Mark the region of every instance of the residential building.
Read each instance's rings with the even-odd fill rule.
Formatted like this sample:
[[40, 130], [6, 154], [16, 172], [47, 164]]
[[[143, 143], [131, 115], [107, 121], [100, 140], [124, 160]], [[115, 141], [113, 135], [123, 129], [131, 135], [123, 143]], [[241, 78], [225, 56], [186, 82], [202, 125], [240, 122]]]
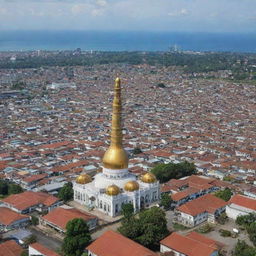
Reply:
[[173, 232], [173, 233], [162, 240], [160, 242], [160, 252], [163, 253], [173, 252], [172, 256], [217, 256], [218, 254], [219, 249], [223, 247], [224, 245], [219, 243], [214, 240], [207, 238], [204, 236], [196, 232], [192, 232], [186, 235], [182, 235], [176, 232]]
[[228, 203], [223, 200], [219, 198], [218, 198], [211, 194], [207, 194], [194, 200], [186, 203], [182, 205], [176, 209], [176, 216], [177, 216], [176, 220], [184, 225], [189, 227], [193, 227], [202, 223], [203, 222], [207, 221], [211, 223], [215, 223], [216, 218], [223, 212], [225, 211], [225, 208], [227, 204]]
[[48, 194], [47, 193], [39, 192], [26, 191], [24, 192], [19, 194], [15, 194], [11, 195], [4, 199], [0, 200], [1, 205], [0, 206], [3, 206], [11, 209], [19, 213], [29, 213], [36, 210], [36, 211], [41, 212], [48, 212], [62, 204], [62, 201], [56, 197]]
[[111, 230], [107, 231], [102, 235], [90, 244], [86, 249], [88, 252], [88, 256], [129, 256], [133, 255], [140, 256], [157, 256], [157, 254], [152, 251], [133, 241], [132, 240], [127, 238], [122, 235]]
[[23, 248], [14, 241], [12, 240], [7, 241], [2, 243], [0, 243], [0, 256], [20, 256], [23, 251]]
[[76, 218], [81, 218], [85, 220], [89, 228], [89, 230], [96, 228], [98, 220], [96, 216], [83, 212], [80, 211], [74, 208], [66, 207], [62, 206], [64, 207], [60, 207], [56, 208], [50, 212], [46, 215], [41, 217], [40, 220], [41, 224], [49, 226], [54, 229], [62, 233], [66, 232], [66, 226], [68, 222]]
[[230, 199], [227, 206], [226, 207], [226, 213], [228, 217], [234, 219], [234, 220], [239, 216], [246, 215], [250, 213], [256, 213], [256, 199], [237, 194]]
[[0, 207], [0, 231], [7, 231], [12, 229], [21, 228], [25, 227], [25, 226], [29, 225], [30, 221], [30, 216], [18, 213], [8, 208], [4, 207]]
[[29, 247], [29, 256], [59, 256], [59, 254], [58, 254], [52, 250], [51, 250], [48, 248], [37, 242], [36, 243], [30, 244]]

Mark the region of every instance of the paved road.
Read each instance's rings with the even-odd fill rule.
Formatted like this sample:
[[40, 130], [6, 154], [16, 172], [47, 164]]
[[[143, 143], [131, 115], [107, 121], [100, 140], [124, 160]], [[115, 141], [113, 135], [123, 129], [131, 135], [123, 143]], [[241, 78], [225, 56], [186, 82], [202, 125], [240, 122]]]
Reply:
[[173, 223], [172, 223], [174, 216], [174, 211], [170, 210], [166, 211], [167, 226], [170, 231], [173, 230]]
[[37, 237], [37, 242], [38, 242], [50, 249], [54, 250], [55, 251], [61, 247], [62, 243], [61, 241], [55, 238], [50, 237], [46, 235], [42, 232], [33, 228], [29, 228], [29, 229], [32, 233], [34, 235]]

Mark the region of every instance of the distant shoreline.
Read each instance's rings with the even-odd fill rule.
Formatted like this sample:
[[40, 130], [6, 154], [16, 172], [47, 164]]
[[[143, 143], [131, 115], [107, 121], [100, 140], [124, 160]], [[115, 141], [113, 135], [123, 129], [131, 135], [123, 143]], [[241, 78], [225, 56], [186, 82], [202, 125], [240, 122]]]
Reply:
[[13, 51], [33, 51], [37, 50], [50, 51], [56, 51], [73, 50], [80, 48], [84, 51], [132, 51], [162, 52], [167, 51], [172, 47], [176, 47], [182, 51], [216, 52], [256, 53], [256, 34], [240, 33], [208, 33], [176, 32], [141, 32], [95, 31], [0, 31], [0, 52]]

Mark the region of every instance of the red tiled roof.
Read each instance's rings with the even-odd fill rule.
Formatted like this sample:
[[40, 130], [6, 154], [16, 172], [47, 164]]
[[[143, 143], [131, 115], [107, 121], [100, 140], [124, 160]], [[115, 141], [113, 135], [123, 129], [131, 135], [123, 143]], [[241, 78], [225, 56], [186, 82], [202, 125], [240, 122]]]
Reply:
[[49, 222], [57, 226], [63, 230], [65, 230], [67, 223], [71, 220], [77, 218], [81, 218], [85, 220], [86, 221], [97, 218], [96, 216], [82, 212], [78, 211], [78, 210], [73, 208], [67, 209], [60, 207], [58, 207], [53, 210], [46, 215], [42, 217], [44, 220]]
[[10, 240], [11, 241], [7, 241], [1, 244], [0, 245], [0, 256], [20, 256], [23, 250], [21, 246], [19, 245], [14, 241]]
[[59, 199], [53, 196], [46, 193], [40, 192], [25, 191], [25, 192], [19, 194], [15, 194], [11, 195], [6, 198], [2, 200], [2, 202], [7, 203], [11, 205], [15, 208], [19, 210], [24, 210], [32, 206], [40, 204], [44, 204], [45, 206], [49, 206], [53, 204], [58, 201], [59, 201]]
[[37, 243], [30, 244], [29, 246], [33, 248], [43, 255], [46, 256], [58, 256], [60, 255], [55, 252], [45, 247], [41, 244], [36, 242]]
[[49, 149], [53, 149], [68, 145], [69, 144], [71, 144], [71, 141], [61, 141], [63, 142], [59, 142], [50, 144], [45, 144], [40, 146], [39, 148], [43, 149], [45, 148]]
[[207, 237], [196, 232], [192, 231], [192, 232], [186, 235], [186, 237], [187, 237], [191, 239], [196, 240], [200, 242], [209, 245], [207, 246], [216, 247], [219, 249], [220, 249], [226, 246], [225, 244], [221, 243], [218, 241], [216, 241]]
[[61, 166], [57, 166], [51, 169], [54, 172], [63, 172], [68, 171], [74, 168], [84, 166], [89, 164], [90, 163], [86, 160], [80, 160], [80, 161], [72, 163], [66, 164], [68, 165]]
[[48, 174], [39, 174], [37, 175], [32, 175], [28, 177], [26, 177], [23, 181], [27, 183], [33, 182], [34, 181], [38, 181], [48, 176]]
[[29, 219], [29, 216], [27, 215], [20, 214], [5, 207], [0, 207], [0, 223], [7, 226], [14, 222], [18, 220], [25, 219]]
[[200, 197], [192, 201], [188, 202], [181, 206], [177, 208], [177, 210], [188, 214], [194, 216], [198, 215], [200, 213], [204, 212], [213, 213], [218, 209], [224, 207], [228, 203], [223, 200], [215, 196], [210, 194], [206, 194], [206, 195]]
[[237, 194], [235, 195], [230, 199], [228, 203], [230, 204], [232, 203], [246, 208], [251, 209], [255, 211], [256, 211], [256, 200], [248, 197]]
[[201, 189], [192, 188], [194, 187], [190, 187], [180, 192], [178, 192], [174, 194], [171, 195], [173, 196], [171, 196], [174, 201], [178, 201], [184, 198], [185, 198], [190, 195], [194, 194], [201, 191], [199, 190]]
[[217, 249], [214, 243], [214, 239], [212, 244], [209, 244], [209, 241], [205, 243], [204, 241], [203, 243], [203, 239], [195, 239], [195, 237], [183, 236], [175, 232], [173, 232], [173, 233], [161, 241], [159, 242], [163, 245], [164, 245], [169, 248], [186, 255], [189, 256], [208, 256], [212, 255], [213, 252], [217, 250]]
[[89, 245], [86, 249], [90, 251], [98, 256], [130, 256], [134, 255], [139, 256], [157, 256], [157, 254], [152, 251], [133, 241], [113, 231], [109, 230], [110, 231], [107, 231], [101, 236]]

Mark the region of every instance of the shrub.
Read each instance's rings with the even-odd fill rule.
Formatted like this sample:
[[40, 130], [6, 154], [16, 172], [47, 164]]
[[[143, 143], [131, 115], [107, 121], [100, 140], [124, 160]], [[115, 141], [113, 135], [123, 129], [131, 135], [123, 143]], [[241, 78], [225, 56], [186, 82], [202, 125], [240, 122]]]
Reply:
[[214, 230], [213, 226], [208, 223], [198, 228], [197, 231], [200, 233], [208, 233]]
[[231, 236], [231, 232], [228, 230], [220, 229], [219, 231], [221, 236], [226, 237], [230, 237]]

